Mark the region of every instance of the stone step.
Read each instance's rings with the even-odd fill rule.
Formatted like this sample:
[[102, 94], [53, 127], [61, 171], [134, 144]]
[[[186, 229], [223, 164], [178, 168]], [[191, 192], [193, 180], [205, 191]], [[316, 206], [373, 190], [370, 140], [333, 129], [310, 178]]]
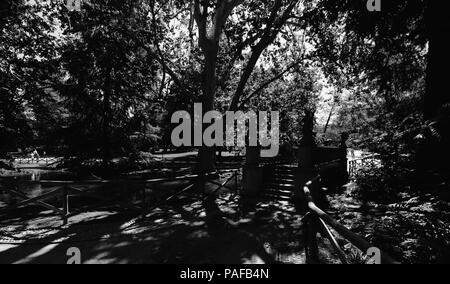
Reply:
[[276, 174], [278, 173], [274, 174], [275, 179], [276, 178], [289, 179], [295, 179], [295, 175], [293, 174]]
[[274, 183], [270, 183], [266, 185], [265, 188], [269, 188], [283, 190], [291, 190], [295, 189], [296, 186], [293, 184], [288, 184]]
[[298, 165], [294, 164], [279, 164], [274, 167], [281, 168], [286, 168], [293, 169], [298, 168]]
[[291, 196], [287, 197], [287, 196], [278, 195], [270, 193], [263, 193], [262, 198], [272, 200], [289, 201], [293, 200]]
[[274, 184], [286, 184], [295, 185], [295, 179], [291, 178], [293, 179], [287, 178], [272, 178], [269, 183]]
[[278, 196], [289, 197], [289, 198], [293, 197], [293, 194], [295, 194], [291, 191], [282, 190], [270, 189], [266, 189], [263, 191], [263, 195], [269, 195]]
[[276, 172], [289, 173], [293, 173], [296, 171], [292, 169], [287, 169], [277, 168], [273, 171]]

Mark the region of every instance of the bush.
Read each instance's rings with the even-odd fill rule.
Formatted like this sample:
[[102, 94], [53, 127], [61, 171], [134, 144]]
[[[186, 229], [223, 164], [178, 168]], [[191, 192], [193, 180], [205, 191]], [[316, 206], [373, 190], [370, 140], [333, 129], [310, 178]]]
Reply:
[[401, 187], [399, 183], [400, 179], [399, 172], [391, 168], [384, 166], [370, 165], [358, 170], [356, 177], [356, 181], [359, 187], [357, 193], [362, 200], [375, 202], [383, 204], [387, 204], [397, 202], [399, 198], [400, 189]]

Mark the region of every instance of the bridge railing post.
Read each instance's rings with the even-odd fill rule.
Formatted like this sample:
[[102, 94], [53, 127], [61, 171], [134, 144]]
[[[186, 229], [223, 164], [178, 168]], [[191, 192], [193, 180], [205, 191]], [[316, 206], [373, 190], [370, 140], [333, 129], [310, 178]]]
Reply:
[[316, 217], [312, 214], [310, 215], [309, 215], [306, 221], [306, 243], [307, 247], [306, 252], [306, 261], [309, 263], [318, 263], [319, 261], [319, 250], [317, 238], [317, 233], [319, 232], [318, 227], [318, 223]]
[[142, 205], [141, 203], [142, 209], [142, 219], [145, 219], [146, 215], [146, 203], [147, 205], [146, 200], [146, 185], [144, 182], [142, 185], [141, 191], [142, 189]]
[[68, 185], [64, 185], [62, 191], [63, 210], [63, 214], [62, 218], [63, 220], [63, 224], [65, 227], [68, 223], [69, 207], [69, 190]]
[[239, 171], [237, 171], [234, 173], [235, 177], [235, 181], [236, 195], [240, 194], [239, 193]]

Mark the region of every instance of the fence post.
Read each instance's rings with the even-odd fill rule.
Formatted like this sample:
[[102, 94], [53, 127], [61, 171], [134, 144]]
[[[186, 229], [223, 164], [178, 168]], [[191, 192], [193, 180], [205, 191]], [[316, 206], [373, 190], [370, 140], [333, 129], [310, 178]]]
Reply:
[[[20, 191], [19, 185], [18, 181], [17, 181], [13, 183], [13, 189], [18, 192]], [[8, 207], [12, 206], [17, 204], [18, 202], [16, 197], [15, 196], [12, 203], [14, 204], [8, 204]]]
[[63, 214], [62, 218], [63, 220], [63, 224], [65, 227], [68, 223], [69, 205], [68, 185], [66, 184], [65, 184], [62, 191], [63, 205]]
[[143, 183], [142, 188], [142, 206], [141, 204], [142, 208], [142, 219], [145, 219], [146, 215], [146, 185], [147, 184]]
[[239, 193], [239, 184], [238, 186], [239, 178], [239, 171], [237, 171], [233, 174], [235, 174], [235, 181], [236, 195], [240, 194]]
[[312, 214], [308, 216], [306, 229], [307, 230], [306, 235], [307, 242], [306, 257], [307, 262], [311, 262], [318, 263], [319, 261], [319, 251], [317, 239], [318, 228], [317, 227], [317, 221], [316, 217]]
[[208, 195], [208, 193], [206, 191], [206, 179], [204, 171], [202, 170], [200, 173], [199, 178], [200, 184], [200, 188], [205, 199]]

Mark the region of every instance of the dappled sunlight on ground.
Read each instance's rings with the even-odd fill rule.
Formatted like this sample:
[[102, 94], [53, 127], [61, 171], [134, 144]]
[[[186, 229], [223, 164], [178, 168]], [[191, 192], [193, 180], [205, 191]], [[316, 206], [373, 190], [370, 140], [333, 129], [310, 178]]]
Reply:
[[273, 200], [257, 201], [252, 211], [243, 214], [239, 197], [223, 191], [215, 200], [204, 200], [203, 195], [195, 194], [186, 194], [170, 203], [152, 210], [144, 219], [137, 214], [118, 213], [106, 210], [88, 212], [76, 215], [70, 219], [70, 226], [61, 226], [61, 219], [50, 212], [40, 212], [37, 216], [35, 210], [20, 217], [10, 216], [6, 219], [2, 217], [0, 232], [0, 263], [66, 263], [69, 258], [66, 254], [69, 248], [76, 247], [81, 250], [83, 263], [200, 263], [227, 264], [252, 263], [305, 263], [301, 217], [297, 215], [295, 209], [289, 202]]

